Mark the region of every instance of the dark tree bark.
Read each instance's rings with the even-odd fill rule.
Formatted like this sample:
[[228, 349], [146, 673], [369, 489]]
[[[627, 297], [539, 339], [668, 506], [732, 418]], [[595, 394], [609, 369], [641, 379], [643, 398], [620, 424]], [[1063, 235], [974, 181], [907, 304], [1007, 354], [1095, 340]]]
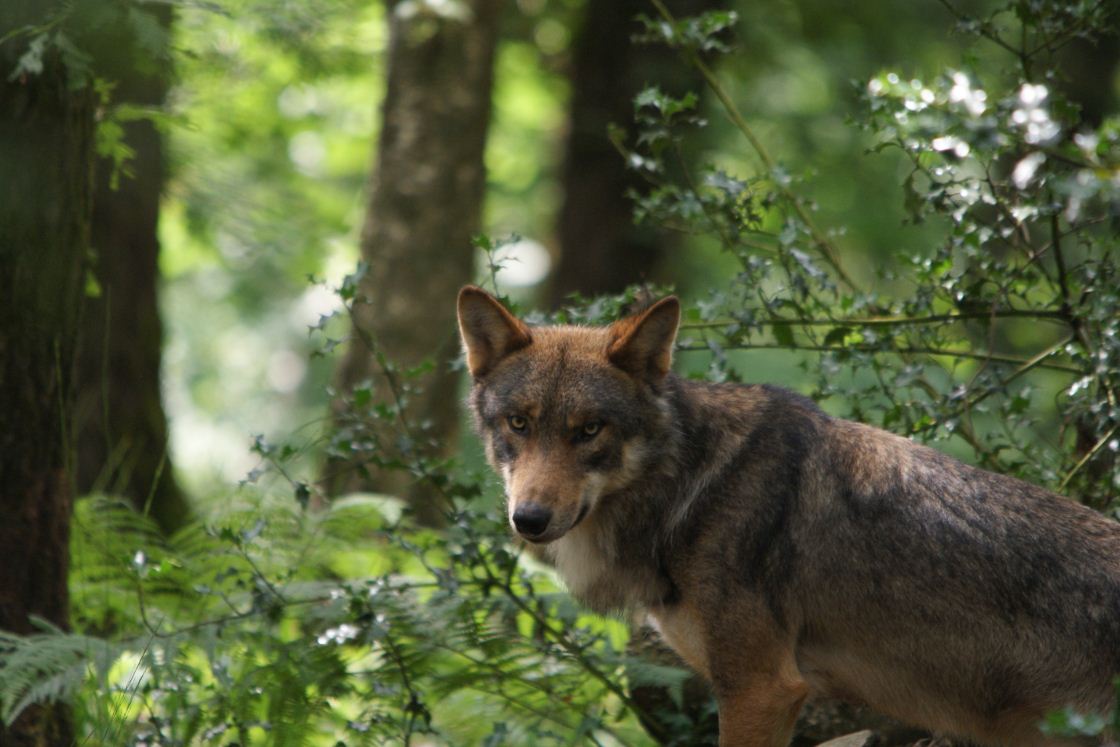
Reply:
[[[402, 3], [389, 3], [388, 85], [382, 108], [382, 123], [362, 240], [362, 254], [369, 268], [359, 287], [354, 321], [396, 365], [407, 368], [434, 359], [436, 369], [415, 387], [407, 412], [415, 438], [425, 422], [427, 437], [418, 439], [417, 447], [436, 454], [454, 444], [458, 418], [457, 375], [448, 368], [457, 353], [454, 306], [457, 289], [472, 278], [474, 253], [470, 238], [480, 230], [485, 181], [483, 154], [489, 122], [494, 53], [502, 0], [469, 0], [460, 5], [469, 13], [463, 19], [402, 13]], [[362, 467], [353, 470], [337, 460], [327, 466], [329, 493], [363, 489], [407, 495], [420, 521], [439, 523], [441, 507], [424, 484], [401, 473]], [[338, 390], [345, 394], [361, 381], [381, 379], [368, 347], [354, 340], [337, 372]], [[341, 399], [335, 412], [343, 430], [361, 427], [346, 419]], [[382, 444], [396, 443], [395, 436], [382, 434]]]
[[[628, 190], [646, 187], [607, 139], [608, 124], [626, 125], [633, 121], [633, 99], [645, 86], [655, 84], [677, 96], [691, 90], [701, 94], [703, 81], [668, 48], [635, 44], [630, 38], [641, 28], [634, 17], [652, 11], [646, 0], [618, 0], [610, 2], [587, 2], [575, 42], [570, 78], [572, 94], [562, 179], [564, 197], [558, 221], [559, 260], [549, 282], [549, 299], [554, 306], [573, 291], [588, 295], [619, 292], [628, 285], [656, 279], [656, 267], [667, 245], [664, 233], [634, 224]], [[667, 4], [680, 18], [719, 7], [723, 4], [714, 0], [677, 0]]]
[[[1059, 69], [1062, 75], [1057, 82], [1058, 88], [1076, 104], [1080, 107], [1081, 123], [1095, 128], [1099, 126], [1104, 118], [1116, 110], [1117, 94], [1115, 83], [1117, 70], [1120, 65], [1120, 32], [1116, 27], [1100, 29], [1100, 35], [1093, 39], [1076, 38], [1059, 55]], [[1113, 14], [1114, 22], [1120, 15], [1120, 4], [1114, 3]]]
[[[126, 122], [124, 142], [136, 153], [126, 166], [130, 173], [114, 174], [114, 165], [104, 159], [98, 164], [91, 236], [95, 260], [94, 272], [101, 290], [99, 297], [88, 299], [81, 330], [75, 414], [77, 446], [77, 488], [80, 493], [103, 491], [127, 497], [140, 511], [148, 511], [166, 533], [180, 527], [190, 515], [189, 504], [176, 483], [168, 453], [168, 428], [160, 391], [162, 328], [158, 304], [158, 218], [165, 170], [162, 136], [149, 119]], [[140, 52], [131, 25], [121, 24], [98, 36], [94, 55], [101, 64], [101, 74], [114, 83], [112, 101], [150, 107], [162, 107], [168, 88], [168, 62]], [[171, 6], [155, 5], [134, 11], [149, 13], [162, 29], [170, 28]]]
[[[35, 614], [65, 628], [68, 617], [67, 577], [69, 524], [72, 496], [68, 457], [72, 371], [83, 292], [84, 264], [89, 241], [93, 116], [87, 88], [75, 89], [56, 53], [47, 48], [42, 71], [10, 78], [18, 58], [27, 50], [28, 39], [22, 35], [0, 44], [0, 391], [0, 547], [4, 548], [0, 571], [0, 628], [24, 634], [32, 629], [29, 617]], [[0, 728], [0, 744], [15, 747], [41, 747], [72, 744], [73, 738], [68, 709], [61, 706], [31, 708], [9, 729]], [[0, 39], [15, 29], [41, 24], [57, 4], [24, 0], [6, 0], [0, 4]]]
[[549, 281], [549, 295], [553, 306], [573, 291], [591, 295], [620, 291], [629, 283], [642, 281], [650, 274], [661, 253], [655, 235], [634, 225], [627, 189], [641, 187], [607, 137], [608, 124], [624, 125], [633, 119], [633, 99], [644, 82], [654, 82], [656, 71], [636, 69], [640, 54], [630, 36], [638, 29], [634, 16], [647, 11], [645, 0], [619, 0], [615, 2], [591, 2], [586, 3], [584, 17], [575, 38], [570, 79], [572, 93], [567, 140], [561, 178], [564, 196], [558, 221], [559, 259]]

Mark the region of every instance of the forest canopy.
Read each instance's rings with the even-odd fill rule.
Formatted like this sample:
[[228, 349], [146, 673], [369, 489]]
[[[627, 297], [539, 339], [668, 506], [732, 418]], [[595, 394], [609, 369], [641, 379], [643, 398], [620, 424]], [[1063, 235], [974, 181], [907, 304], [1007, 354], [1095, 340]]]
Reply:
[[[605, 323], [673, 292], [685, 303], [674, 368], [688, 378], [787, 385], [833, 414], [878, 426], [992, 471], [1023, 478], [1120, 518], [1120, 40], [1115, 2], [896, 0], [847, 7], [815, 0], [393, 0], [5, 0], [0, 15], [0, 476], [9, 521], [0, 531], [11, 558], [0, 579], [0, 745], [698, 744], [714, 740], [714, 707], [703, 685], [637, 628], [580, 610], [553, 573], [509, 537], [501, 489], [461, 406], [468, 387], [455, 324], [455, 292], [477, 282], [530, 322]], [[899, 746], [919, 739], [860, 712], [806, 716], [796, 743], [808, 745], [867, 726]], [[1102, 735], [1108, 722], [1056, 712], [1049, 727], [1057, 734]]]

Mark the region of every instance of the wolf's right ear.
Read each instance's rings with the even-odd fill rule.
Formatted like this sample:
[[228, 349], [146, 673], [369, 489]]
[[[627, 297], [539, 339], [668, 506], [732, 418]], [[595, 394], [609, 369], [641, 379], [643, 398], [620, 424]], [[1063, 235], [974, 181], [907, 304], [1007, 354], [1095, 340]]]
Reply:
[[494, 297], [480, 288], [468, 285], [461, 289], [458, 296], [458, 323], [469, 370], [473, 377], [479, 377], [491, 370], [499, 361], [509, 354], [530, 344], [532, 339], [529, 327], [515, 317]]

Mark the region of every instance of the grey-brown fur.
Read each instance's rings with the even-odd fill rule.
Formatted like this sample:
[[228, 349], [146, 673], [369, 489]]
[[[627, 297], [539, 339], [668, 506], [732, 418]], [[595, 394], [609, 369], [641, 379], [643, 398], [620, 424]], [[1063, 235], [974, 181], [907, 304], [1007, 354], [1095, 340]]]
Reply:
[[[1111, 678], [1120, 672], [1120, 525], [1067, 499], [1021, 481], [983, 471], [884, 431], [827, 416], [808, 399], [776, 387], [687, 382], [666, 371], [678, 313], [675, 299], [608, 328], [530, 328], [487, 307], [497, 303], [474, 288], [460, 295], [460, 321], [476, 379], [470, 402], [493, 464], [506, 478], [513, 518], [517, 504], [547, 506], [553, 517], [541, 545], [581, 601], [598, 611], [647, 611], [682, 658], [712, 681], [721, 709], [721, 745], [784, 745], [804, 697], [817, 693], [842, 696], [913, 724], [1007, 747], [1064, 743], [1041, 735], [1036, 725], [1047, 712], [1065, 707], [1104, 713], [1112, 704]], [[587, 443], [577, 435], [587, 422], [603, 424]], [[526, 431], [513, 432], [507, 418], [524, 412]]]

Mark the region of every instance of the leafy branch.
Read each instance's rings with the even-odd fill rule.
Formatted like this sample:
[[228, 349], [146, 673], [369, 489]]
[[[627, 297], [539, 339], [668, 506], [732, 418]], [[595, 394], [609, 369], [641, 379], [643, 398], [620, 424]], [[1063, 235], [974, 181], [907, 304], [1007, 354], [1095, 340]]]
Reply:
[[[681, 51], [690, 65], [700, 72], [706, 84], [720, 102], [736, 128], [741, 132], [758, 156], [779, 191], [808, 231], [815, 246], [829, 265], [849, 288], [858, 292], [859, 286], [843, 266], [838, 250], [819, 227], [806, 209], [800, 197], [791, 190], [786, 179], [779, 177], [777, 163], [742, 115], [726, 90], [694, 47], [682, 46]], [[670, 27], [676, 27], [679, 23], [661, 0], [649, 0], [657, 12]]]

